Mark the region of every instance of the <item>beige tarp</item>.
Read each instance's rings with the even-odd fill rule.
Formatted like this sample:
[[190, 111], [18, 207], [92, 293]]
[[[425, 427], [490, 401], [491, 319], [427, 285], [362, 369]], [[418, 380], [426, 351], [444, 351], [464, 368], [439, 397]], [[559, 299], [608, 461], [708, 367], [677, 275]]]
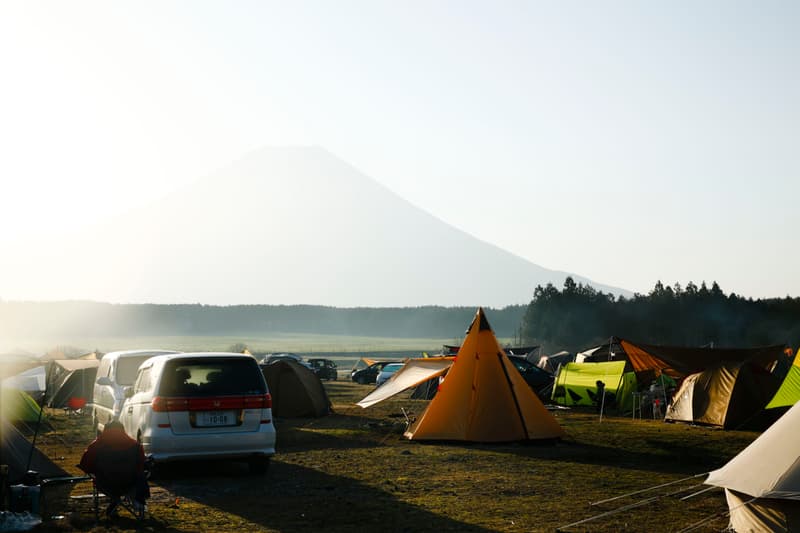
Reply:
[[392, 378], [376, 389], [357, 404], [363, 408], [368, 407], [428, 380], [443, 374], [452, 366], [455, 357], [435, 357], [433, 358], [411, 359], [398, 371], [394, 374]]

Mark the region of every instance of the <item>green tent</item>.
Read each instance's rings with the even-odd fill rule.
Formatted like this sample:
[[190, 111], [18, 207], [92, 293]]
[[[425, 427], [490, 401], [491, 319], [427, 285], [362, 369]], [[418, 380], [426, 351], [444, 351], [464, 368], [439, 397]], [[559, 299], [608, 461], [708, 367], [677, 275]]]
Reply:
[[13, 388], [3, 387], [0, 396], [0, 408], [2, 411], [2, 418], [8, 421], [13, 422], [21, 421], [24, 422], [37, 422], [40, 418], [40, 414], [41, 408], [33, 399], [30, 395], [20, 390]]
[[793, 363], [786, 376], [782, 384], [771, 401], [767, 404], [766, 409], [785, 407], [790, 407], [800, 400], [800, 349], [797, 355], [795, 355]]
[[551, 399], [556, 403], [563, 405], [596, 405], [597, 381], [601, 381], [605, 384], [606, 398], [606, 406], [616, 401], [616, 408], [623, 412], [632, 409], [632, 393], [636, 391], [637, 385], [635, 373], [631, 372], [625, 372], [626, 361], [613, 361], [611, 362], [583, 363], [567, 363], [561, 367], [556, 378]]

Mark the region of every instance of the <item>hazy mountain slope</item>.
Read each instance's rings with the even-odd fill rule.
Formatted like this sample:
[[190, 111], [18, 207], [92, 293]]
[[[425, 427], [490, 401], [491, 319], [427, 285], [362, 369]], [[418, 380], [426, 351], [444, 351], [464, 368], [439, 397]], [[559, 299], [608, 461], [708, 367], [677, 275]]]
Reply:
[[[16, 266], [39, 272], [39, 282], [30, 297], [42, 299], [76, 298], [118, 302], [195, 302], [211, 304], [256, 303], [306, 303], [341, 306], [500, 305], [529, 302], [535, 285], [550, 282], [560, 286], [567, 274], [544, 269], [452, 227], [416, 207], [318, 147], [263, 149], [141, 210], [126, 213], [74, 238], [41, 246], [50, 256], [49, 260]], [[603, 291], [625, 292], [591, 283]]]

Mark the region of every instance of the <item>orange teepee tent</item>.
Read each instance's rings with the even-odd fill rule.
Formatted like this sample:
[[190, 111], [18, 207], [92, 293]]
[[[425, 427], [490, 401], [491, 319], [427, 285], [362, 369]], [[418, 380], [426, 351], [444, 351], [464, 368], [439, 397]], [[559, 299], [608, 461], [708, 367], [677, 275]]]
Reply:
[[406, 431], [405, 436], [413, 440], [451, 440], [481, 442], [501, 442], [558, 438], [564, 434], [559, 424], [543, 405], [507, 357], [498, 342], [481, 307], [477, 313], [458, 352], [456, 359], [440, 386], [440, 390], [414, 424]]

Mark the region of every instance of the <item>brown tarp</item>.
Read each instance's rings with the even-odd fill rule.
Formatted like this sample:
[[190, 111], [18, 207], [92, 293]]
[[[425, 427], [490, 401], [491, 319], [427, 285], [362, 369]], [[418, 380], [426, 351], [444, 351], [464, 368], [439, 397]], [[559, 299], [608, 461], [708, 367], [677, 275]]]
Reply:
[[273, 405], [272, 409], [274, 416], [285, 417], [320, 417], [331, 413], [331, 403], [319, 377], [313, 371], [294, 361], [285, 359], [261, 366], [262, 372], [266, 380], [272, 399]]
[[751, 362], [769, 370], [784, 353], [786, 345], [777, 345], [753, 348], [708, 348], [665, 346], [651, 345], [620, 339], [620, 344], [624, 350], [634, 370], [638, 372], [649, 369], [659, 370], [675, 378], [681, 378], [687, 375], [699, 372], [724, 362], [729, 363]]

